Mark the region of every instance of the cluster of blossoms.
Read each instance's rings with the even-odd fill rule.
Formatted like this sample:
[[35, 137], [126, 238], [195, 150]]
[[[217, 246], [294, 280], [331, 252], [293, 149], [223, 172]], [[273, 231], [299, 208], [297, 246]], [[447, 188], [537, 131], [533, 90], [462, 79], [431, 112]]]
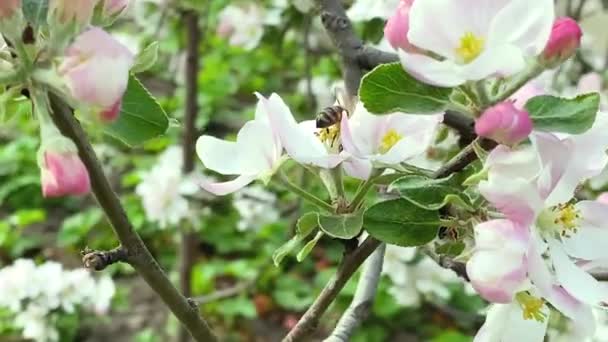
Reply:
[[115, 293], [115, 286], [111, 278], [106, 276], [97, 280], [85, 269], [65, 270], [60, 263], [53, 262], [46, 262], [37, 266], [31, 259], [18, 259], [11, 265], [0, 269], [0, 308], [7, 309], [14, 317], [14, 326], [21, 330], [24, 338], [42, 342], [49, 341], [58, 341], [60, 336], [54, 325], [55, 318], [63, 314], [74, 314], [84, 310], [100, 315], [105, 314], [110, 308], [111, 300]]
[[280, 214], [276, 207], [277, 199], [275, 194], [265, 190], [262, 186], [254, 185], [243, 189], [235, 193], [233, 205], [240, 215], [240, 219], [236, 226], [239, 231], [258, 230], [265, 225], [275, 222], [280, 218]]
[[[554, 1], [500, 0], [491, 1], [401, 0], [385, 26], [385, 38], [398, 53], [404, 70], [420, 82], [437, 87], [454, 89], [469, 101], [449, 100], [475, 119], [475, 133], [499, 144], [488, 156], [478, 153], [485, 167], [469, 184], [483, 197], [484, 206], [466, 220], [474, 232], [464, 239], [467, 245], [458, 258], [466, 263], [468, 276], [475, 291], [491, 303], [486, 322], [476, 336], [476, 341], [542, 341], [547, 332], [550, 312], [559, 312], [572, 321], [578, 336], [592, 336], [595, 328], [591, 308], [608, 301], [608, 289], [589, 273], [596, 268], [605, 266], [606, 254], [603, 244], [607, 241], [608, 207], [605, 201], [577, 200], [574, 194], [581, 183], [601, 173], [608, 163], [607, 114], [598, 113], [592, 126], [566, 133], [545, 128], [537, 129], [529, 111], [529, 102], [546, 91], [525, 84], [546, 70], [554, 68], [569, 59], [580, 45], [583, 31], [573, 19], [565, 17], [555, 18]], [[202, 136], [197, 143], [198, 155], [207, 168], [221, 174], [237, 176], [228, 182], [202, 182], [203, 189], [218, 195], [232, 193], [257, 180], [268, 182], [286, 159], [291, 159], [320, 174], [327, 186], [338, 215], [354, 208], [341, 206], [337, 172], [366, 181], [389, 169], [399, 172], [428, 152], [444, 114], [385, 113], [381, 116], [370, 114], [362, 101], [347, 106], [330, 126], [311, 121], [297, 122], [288, 107], [276, 93], [267, 98], [259, 94], [255, 119], [246, 123], [234, 141], [223, 141], [211, 136]], [[579, 89], [586, 91], [598, 89], [597, 76], [589, 75]], [[395, 284], [406, 282], [398, 278]]]
[[[109, 25], [124, 12], [128, 5], [128, 0], [83, 0], [76, 3], [64, 0], [50, 0], [47, 19], [48, 29], [43, 42], [24, 41], [22, 34], [29, 24], [22, 12], [21, 0], [11, 0], [0, 3], [0, 27], [9, 46], [17, 54], [16, 64], [3, 71], [9, 74], [18, 70], [15, 76], [28, 75], [36, 84], [30, 93], [39, 122], [42, 142], [38, 155], [38, 160], [41, 171], [42, 192], [45, 197], [87, 194], [91, 188], [87, 170], [78, 155], [75, 144], [59, 132], [50, 119], [48, 99], [42, 89], [47, 88], [64, 98], [89, 120], [108, 123], [116, 120], [120, 114], [123, 95], [127, 87], [129, 71], [136, 57], [125, 47], [100, 27]], [[11, 87], [11, 93], [18, 94], [22, 86]]]

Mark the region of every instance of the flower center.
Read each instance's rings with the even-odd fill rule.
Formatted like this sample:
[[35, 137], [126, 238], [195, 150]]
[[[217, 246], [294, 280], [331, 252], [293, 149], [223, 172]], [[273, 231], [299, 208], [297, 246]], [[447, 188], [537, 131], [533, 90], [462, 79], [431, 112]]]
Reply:
[[339, 125], [332, 125], [332, 126], [325, 128], [324, 128], [319, 131], [318, 131], [317, 135], [321, 141], [322, 142], [328, 146], [328, 147], [333, 149], [335, 146], [339, 145], [339, 141], [340, 131]]
[[578, 220], [580, 217], [580, 211], [575, 208], [573, 204], [569, 203], [564, 204], [560, 204], [545, 210], [539, 215], [538, 222], [539, 227], [558, 232], [563, 237], [569, 237], [577, 232]]
[[474, 33], [470, 32], [466, 32], [460, 39], [460, 46], [456, 48], [456, 53], [463, 63], [467, 64], [471, 62], [479, 56], [483, 50], [484, 46], [484, 39], [480, 37], [477, 37]]
[[402, 139], [403, 139], [403, 135], [399, 134], [396, 130], [392, 129], [389, 129], [381, 139], [379, 148], [379, 152], [383, 154], [387, 153], [388, 151]]
[[515, 297], [517, 301], [521, 307], [523, 312], [523, 318], [527, 320], [535, 320], [539, 322], [544, 322], [547, 316], [542, 310], [544, 306], [544, 300], [533, 296], [527, 292], [518, 292]]

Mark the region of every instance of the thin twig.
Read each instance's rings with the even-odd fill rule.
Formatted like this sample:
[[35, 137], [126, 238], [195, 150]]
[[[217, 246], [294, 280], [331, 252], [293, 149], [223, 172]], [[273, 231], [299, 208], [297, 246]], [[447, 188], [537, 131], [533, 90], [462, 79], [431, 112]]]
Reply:
[[224, 289], [218, 290], [210, 294], [193, 298], [192, 300], [199, 305], [203, 305], [220, 300], [230, 298], [238, 295], [246, 291], [252, 287], [255, 283], [255, 279], [236, 284], [235, 286]]
[[141, 275], [148, 284], [161, 298], [177, 318], [189, 331], [196, 341], [217, 341], [206, 322], [200, 315], [198, 308], [186, 299], [173, 285], [133, 228], [119, 199], [111, 187], [109, 182], [83, 129], [73, 115], [71, 108], [60, 98], [53, 94], [49, 94], [50, 102], [53, 112], [53, 120], [62, 134], [74, 141], [78, 148], [80, 156], [89, 173], [93, 192], [99, 204], [104, 211], [111, 225], [121, 244], [127, 251], [126, 261]]
[[113, 264], [120, 262], [126, 262], [128, 254], [126, 249], [120, 246], [109, 251], [96, 251], [85, 248], [81, 253], [83, 256], [82, 260], [85, 267], [97, 271], [101, 271]]
[[373, 302], [381, 274], [386, 245], [382, 244], [372, 255], [365, 263], [361, 275], [354, 297], [350, 305], [337, 324], [333, 332], [324, 342], [348, 342], [354, 332], [368, 315]]

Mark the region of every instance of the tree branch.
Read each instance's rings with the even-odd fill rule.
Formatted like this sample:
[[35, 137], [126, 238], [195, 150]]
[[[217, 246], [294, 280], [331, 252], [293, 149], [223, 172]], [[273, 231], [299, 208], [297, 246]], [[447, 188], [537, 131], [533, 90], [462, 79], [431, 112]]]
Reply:
[[373, 303], [377, 288], [381, 275], [386, 247], [385, 243], [381, 245], [365, 262], [353, 300], [337, 324], [333, 332], [324, 342], [348, 342], [354, 332], [368, 315]]
[[97, 271], [101, 271], [109, 266], [118, 262], [126, 262], [128, 255], [127, 250], [121, 246], [116, 248], [109, 251], [94, 251], [87, 248], [81, 252], [83, 256], [82, 260], [85, 267]]
[[118, 197], [113, 191], [93, 150], [83, 129], [73, 115], [71, 108], [60, 98], [50, 92], [50, 103], [53, 113], [52, 118], [63, 135], [74, 141], [78, 148], [80, 156], [89, 173], [93, 192], [99, 204], [103, 209], [111, 224], [113, 229], [126, 253], [126, 260], [144, 279], [148, 284], [161, 298], [177, 318], [189, 331], [196, 341], [217, 341], [206, 322], [200, 315], [197, 307], [190, 302], [175, 288], [151, 254], [139, 236], [134, 230]]

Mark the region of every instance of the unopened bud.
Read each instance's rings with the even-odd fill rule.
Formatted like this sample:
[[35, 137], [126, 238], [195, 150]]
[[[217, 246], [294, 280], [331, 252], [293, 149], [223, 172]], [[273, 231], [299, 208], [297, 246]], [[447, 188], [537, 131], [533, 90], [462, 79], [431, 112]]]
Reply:
[[384, 29], [384, 35], [393, 48], [398, 49], [402, 49], [406, 51], [413, 51], [418, 50], [409, 41], [407, 36], [409, 31], [409, 12], [414, 0], [401, 0], [396, 11], [392, 17], [388, 20]]
[[574, 19], [567, 17], [562, 17], [555, 20], [550, 36], [549, 40], [542, 54], [543, 63], [550, 67], [555, 67], [569, 58], [574, 55], [580, 44], [583, 33], [579, 25]]
[[527, 138], [532, 131], [533, 125], [528, 112], [524, 110], [517, 109], [512, 101], [505, 101], [494, 106], [488, 109], [476, 120], [475, 129], [477, 135], [491, 139], [501, 144], [512, 146]]

